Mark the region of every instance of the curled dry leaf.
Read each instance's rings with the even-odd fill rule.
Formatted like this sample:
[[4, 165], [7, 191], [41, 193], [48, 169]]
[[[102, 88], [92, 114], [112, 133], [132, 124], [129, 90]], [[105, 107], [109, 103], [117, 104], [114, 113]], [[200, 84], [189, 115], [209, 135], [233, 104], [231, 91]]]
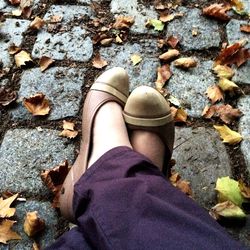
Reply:
[[239, 88], [239, 86], [234, 83], [235, 82], [229, 80], [225, 78], [220, 78], [219, 81], [218, 86], [224, 91], [234, 91], [234, 90]]
[[197, 62], [194, 58], [188, 57], [184, 58], [180, 58], [175, 60], [174, 63], [175, 66], [178, 67], [186, 69], [190, 68], [195, 67], [197, 66]]
[[69, 122], [64, 120], [63, 123], [63, 128], [64, 130], [58, 135], [72, 139], [73, 138], [74, 138], [78, 135], [78, 131], [75, 131], [74, 129], [74, 125], [76, 125], [72, 122]]
[[171, 46], [173, 48], [175, 48], [179, 42], [179, 39], [177, 37], [173, 36], [169, 36], [167, 39], [167, 44]]
[[179, 189], [184, 193], [189, 196], [192, 196], [192, 191], [190, 186], [190, 182], [189, 182], [185, 180], [181, 180], [181, 178], [180, 174], [176, 172], [172, 172], [170, 177], [169, 179], [173, 186], [177, 187]]
[[233, 77], [234, 73], [235, 73], [233, 69], [225, 65], [216, 65], [213, 69], [214, 73], [216, 73], [219, 78], [223, 78], [230, 79]]
[[226, 125], [220, 126], [213, 125], [215, 126], [213, 126], [219, 133], [222, 140], [223, 138], [223, 143], [227, 143], [231, 145], [237, 144], [241, 142], [243, 138], [242, 137], [238, 132], [232, 130], [228, 127]]
[[109, 46], [113, 41], [113, 38], [107, 38], [103, 39], [100, 41], [101, 45], [105, 46]]
[[14, 45], [16, 44], [12, 44], [8, 49], [9, 54], [12, 55], [13, 55], [21, 51], [21, 48], [17, 46]]
[[159, 56], [159, 59], [163, 60], [168, 61], [179, 56], [180, 54], [180, 52], [178, 50], [174, 49], [169, 49], [168, 51], [164, 53]]
[[244, 6], [242, 2], [242, 0], [226, 0], [231, 6], [235, 7], [238, 12], [240, 12], [244, 10]]
[[141, 56], [137, 54], [133, 54], [133, 56], [132, 54], [130, 58], [133, 64], [133, 66], [137, 65], [138, 64], [142, 61], [142, 57]]
[[106, 66], [108, 65], [107, 61], [101, 58], [100, 54], [99, 53], [93, 58], [92, 63], [93, 67], [100, 69], [101, 69]]
[[4, 87], [0, 87], [0, 105], [5, 106], [9, 105], [10, 104], [16, 100], [17, 99], [17, 95], [16, 91], [12, 91], [11, 89], [5, 89]]
[[157, 72], [157, 79], [155, 83], [156, 84], [156, 88], [157, 90], [161, 90], [165, 84], [167, 80], [169, 80], [172, 75], [172, 73], [168, 64], [163, 65], [162, 67], [158, 67]]
[[183, 17], [183, 15], [185, 14], [181, 13], [170, 14], [164, 12], [160, 13], [160, 17], [159, 20], [165, 23], [165, 22], [169, 22], [173, 20], [178, 17]]
[[44, 20], [39, 17], [35, 17], [35, 18], [30, 24], [30, 28], [33, 29], [38, 30], [42, 28], [44, 26], [45, 22]]
[[222, 203], [219, 203], [213, 207], [211, 209], [209, 212], [210, 215], [216, 220], [220, 219], [221, 217], [226, 218], [244, 219], [246, 218], [246, 214], [244, 212], [241, 208], [230, 201], [226, 201]]
[[209, 16], [219, 20], [226, 21], [230, 20], [230, 17], [225, 12], [232, 8], [231, 7], [230, 5], [219, 4], [215, 3], [205, 8], [203, 8], [203, 15]]
[[205, 94], [206, 94], [209, 99], [211, 100], [212, 104], [213, 104], [224, 99], [223, 94], [221, 90], [217, 85], [215, 85], [208, 87], [208, 88]]
[[8, 244], [6, 243], [10, 240], [21, 240], [21, 236], [15, 232], [11, 230], [11, 228], [16, 221], [7, 220], [3, 220], [0, 225], [0, 243]]
[[159, 31], [163, 31], [165, 25], [164, 24], [162, 21], [155, 19], [149, 19], [146, 23], [146, 25], [145, 25], [147, 28], [154, 27], [154, 30]]
[[45, 226], [45, 221], [39, 217], [37, 210], [32, 212], [27, 212], [26, 215], [24, 223], [24, 231], [29, 237], [33, 237], [35, 235], [39, 232], [43, 230], [44, 230]]
[[23, 50], [21, 51], [14, 56], [17, 67], [27, 66], [28, 64], [28, 63], [32, 62], [32, 60], [29, 53]]
[[62, 21], [63, 17], [64, 16], [57, 15], [52, 16], [50, 17], [50, 21], [48, 22], [53, 23], [58, 23]]
[[115, 23], [113, 24], [113, 28], [118, 29], [129, 29], [134, 23], [134, 17], [126, 16], [118, 16], [116, 19]]
[[187, 119], [188, 116], [186, 112], [183, 108], [179, 108], [171, 107], [170, 110], [175, 122], [182, 122], [186, 123]]
[[234, 109], [231, 105], [227, 104], [228, 105], [215, 105], [209, 106], [211, 107], [206, 106], [202, 114], [203, 117], [209, 119], [214, 116], [216, 117], [220, 117], [221, 120], [227, 124], [229, 124], [241, 116], [242, 116], [242, 112], [238, 109]]
[[41, 72], [43, 72], [51, 65], [56, 61], [51, 58], [46, 56], [42, 56], [39, 61], [39, 64]]
[[18, 197], [18, 194], [16, 194], [6, 199], [0, 198], [0, 218], [7, 218], [12, 217], [15, 213], [16, 209], [14, 208], [10, 208], [10, 206], [14, 200]]
[[64, 162], [50, 170], [46, 170], [41, 173], [41, 178], [45, 184], [54, 194], [55, 195], [53, 201], [52, 205], [54, 208], [59, 207], [59, 193], [61, 189], [63, 183], [70, 169], [67, 161], [64, 161]]
[[239, 182], [239, 186], [241, 194], [244, 198], [249, 199], [250, 199], [250, 186], [247, 186], [244, 182], [244, 181], [240, 179]]
[[43, 116], [49, 114], [50, 109], [49, 105], [49, 101], [46, 99], [44, 94], [42, 93], [38, 93], [28, 98], [24, 98], [24, 99], [23, 103], [27, 110], [34, 116]]
[[240, 31], [247, 33], [250, 33], [250, 24], [246, 24], [248, 25], [241, 25], [240, 27]]

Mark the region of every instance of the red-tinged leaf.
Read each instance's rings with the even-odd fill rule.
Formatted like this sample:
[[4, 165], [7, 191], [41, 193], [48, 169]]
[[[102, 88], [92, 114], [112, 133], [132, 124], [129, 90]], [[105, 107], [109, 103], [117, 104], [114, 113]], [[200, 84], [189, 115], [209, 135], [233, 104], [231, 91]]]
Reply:
[[231, 6], [222, 4], [218, 4], [216, 3], [204, 8], [203, 9], [203, 14], [207, 16], [212, 17], [216, 19], [224, 21], [228, 21], [230, 18], [226, 13], [230, 8], [231, 10]]
[[157, 72], [157, 79], [155, 83], [156, 85], [156, 89], [161, 90], [165, 84], [167, 80], [169, 80], [172, 75], [172, 71], [171, 73], [170, 68], [168, 64], [164, 65], [162, 67], [158, 67]]
[[9, 2], [13, 5], [19, 5], [21, 0], [9, 0]]
[[167, 43], [173, 48], [175, 48], [179, 42], [179, 39], [178, 38], [174, 36], [171, 36], [167, 38]]

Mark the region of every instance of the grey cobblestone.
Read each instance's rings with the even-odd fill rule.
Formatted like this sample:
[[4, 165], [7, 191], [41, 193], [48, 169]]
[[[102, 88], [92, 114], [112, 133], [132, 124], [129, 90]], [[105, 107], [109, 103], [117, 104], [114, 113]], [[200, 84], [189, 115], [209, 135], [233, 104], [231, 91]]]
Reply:
[[11, 19], [6, 19], [6, 21], [1, 25], [1, 29], [0, 46], [1, 47], [0, 54], [0, 59], [3, 63], [4, 68], [5, 67], [9, 67], [12, 65], [11, 58], [8, 52], [8, 47], [9, 49], [10, 45], [14, 43], [16, 46], [20, 46], [23, 40], [23, 34], [28, 28], [30, 22], [25, 20]]
[[[178, 9], [178, 12], [184, 13], [184, 17], [176, 19], [169, 23], [167, 27], [167, 34], [168, 36], [172, 35], [176, 36], [180, 39], [180, 43], [181, 47], [185, 50], [199, 50], [206, 49], [214, 47], [219, 47], [221, 39], [220, 38], [219, 28], [217, 22], [213, 20], [208, 19], [201, 15], [201, 11], [198, 9], [188, 9], [182, 7]], [[198, 30], [198, 35], [193, 37], [192, 32], [194, 28]]]
[[250, 114], [249, 110], [250, 104], [250, 96], [245, 96], [240, 99], [238, 103], [238, 108], [242, 111], [244, 115], [240, 120], [239, 127], [239, 131], [243, 137], [244, 139], [241, 143], [241, 150], [243, 153], [247, 166], [249, 172], [250, 174], [250, 153], [249, 155], [250, 149]]
[[[117, 45], [113, 45], [107, 48], [101, 48], [100, 51], [101, 56], [109, 62], [108, 68], [116, 66], [124, 67], [127, 70], [130, 77], [130, 89], [131, 91], [138, 86], [142, 85], [146, 85], [154, 87], [157, 75], [156, 76], [157, 68], [159, 65], [159, 61], [157, 58], [157, 53], [158, 47], [157, 49], [156, 41], [150, 40], [145, 41], [140, 41], [137, 43], [130, 44], [126, 44], [122, 46]], [[142, 57], [142, 61], [134, 67], [130, 58], [132, 54], [137, 54]]]
[[213, 63], [212, 61], [200, 61], [196, 67], [191, 69], [185, 70], [177, 68], [171, 64], [171, 69], [174, 75], [170, 79], [166, 87], [171, 94], [177, 98], [186, 109], [189, 116], [196, 117], [201, 117], [202, 112], [205, 107], [209, 102], [205, 94], [207, 88], [215, 83], [215, 78], [211, 71]]
[[39, 68], [27, 70], [22, 74], [20, 83], [21, 85], [18, 95], [19, 96], [18, 100], [19, 106], [11, 111], [12, 117], [15, 120], [27, 120], [32, 119], [32, 115], [26, 110], [21, 103], [24, 97], [26, 98], [39, 92], [45, 93], [47, 99], [49, 99], [51, 106], [51, 111], [48, 117], [49, 120], [61, 119], [70, 116], [76, 116], [79, 110], [82, 97], [81, 88], [84, 84], [84, 76], [85, 70], [81, 69], [61, 67], [54, 67], [42, 73]]
[[15, 129], [13, 130], [8, 130], [4, 137], [3, 141], [0, 148], [0, 160], [1, 164], [0, 173], [0, 192], [8, 190], [14, 192], [23, 192], [29, 196], [44, 196], [48, 194], [48, 191], [43, 184], [40, 177], [40, 173], [42, 170], [51, 168], [67, 159], [72, 163], [74, 156], [74, 146], [66, 139], [58, 136], [59, 131], [48, 129], [44, 129], [40, 132], [36, 129]]
[[192, 190], [194, 194], [193, 197], [202, 207], [209, 209], [216, 203], [216, 194], [214, 189], [217, 178], [231, 175], [230, 166], [230, 162], [225, 147], [221, 141], [218, 134], [215, 130], [206, 128], [199, 127], [194, 129], [190, 128], [176, 128], [176, 134], [175, 147], [177, 147], [174, 151], [173, 157], [176, 161], [174, 168], [177, 172], [179, 172], [182, 178], [190, 181]]

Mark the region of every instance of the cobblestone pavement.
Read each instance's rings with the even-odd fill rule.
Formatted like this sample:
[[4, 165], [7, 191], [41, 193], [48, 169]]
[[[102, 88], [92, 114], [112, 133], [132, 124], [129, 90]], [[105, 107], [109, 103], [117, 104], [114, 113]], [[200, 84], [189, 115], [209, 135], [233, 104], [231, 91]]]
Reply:
[[[103, 0], [93, 5], [92, 0], [53, 1], [35, 0], [33, 4], [33, 17], [39, 16], [48, 21], [53, 16], [62, 16], [62, 20], [56, 31], [47, 25], [37, 32], [28, 29], [32, 18], [14, 17], [9, 13], [17, 8], [10, 5], [7, 0], [0, 0], [0, 10], [7, 16], [1, 27], [0, 35], [0, 57], [3, 68], [9, 68], [9, 72], [0, 79], [0, 86], [6, 86], [18, 92], [17, 103], [7, 108], [0, 108], [0, 192], [6, 191], [19, 192], [27, 198], [27, 202], [18, 202], [15, 229], [21, 233], [23, 240], [10, 242], [10, 246], [0, 245], [0, 249], [31, 249], [33, 241], [24, 234], [22, 227], [25, 211], [38, 210], [46, 222], [46, 230], [36, 239], [42, 248], [49, 244], [67, 228], [67, 224], [50, 205], [51, 194], [41, 181], [40, 174], [42, 170], [52, 168], [66, 159], [72, 164], [79, 148], [80, 136], [73, 140], [63, 138], [58, 135], [64, 119], [74, 121], [80, 131], [82, 102], [95, 77], [103, 71], [93, 68], [91, 61], [98, 52], [108, 63], [107, 68], [120, 65], [128, 70], [131, 80], [131, 90], [142, 84], [153, 86], [156, 79], [157, 68], [160, 64], [158, 56], [165, 51], [157, 47], [157, 39], [172, 35], [177, 36], [180, 40], [179, 48], [182, 55], [193, 56], [199, 61], [196, 68], [185, 71], [171, 66], [173, 75], [165, 87], [184, 104], [189, 116], [187, 125], [176, 126], [176, 139], [173, 157], [176, 161], [175, 169], [186, 179], [190, 181], [195, 200], [206, 209], [210, 209], [216, 202], [216, 195], [214, 189], [217, 178], [228, 175], [236, 179], [242, 176], [246, 178], [250, 176], [250, 61], [238, 69], [233, 79], [242, 89], [245, 94], [225, 101], [244, 112], [244, 116], [232, 126], [244, 136], [243, 142], [236, 146], [224, 145], [213, 127], [214, 121], [207, 121], [201, 118], [201, 113], [208, 101], [205, 95], [206, 88], [217, 81], [211, 70], [213, 61], [220, 50], [222, 43], [227, 42], [232, 43], [244, 37], [249, 41], [248, 48], [250, 48], [250, 34], [240, 32], [240, 24], [248, 23], [247, 19], [230, 11], [231, 21], [224, 23], [209, 19], [201, 15], [201, 8], [212, 3], [208, 0], [178, 1], [180, 6], [173, 12], [181, 12], [185, 15], [168, 23], [162, 32], [146, 29], [145, 22], [150, 18], [158, 18], [159, 14], [153, 6], [153, 1], [139, 0]], [[94, 45], [95, 28], [92, 21], [96, 18], [101, 19], [105, 27], [114, 22], [116, 15], [135, 16], [135, 23], [131, 28], [123, 44], [114, 43], [109, 46]], [[43, 92], [50, 101], [52, 108], [51, 114], [44, 118], [33, 118], [22, 105], [22, 99], [38, 92]], [[20, 69], [16, 67], [12, 56], [8, 53], [8, 49], [13, 43], [32, 54], [35, 64], [25, 69]], [[250, 222], [249, 218], [244, 226], [229, 225], [226, 229], [236, 238], [250, 246]], [[38, 63], [40, 56], [48, 56], [55, 60], [55, 64], [43, 73], [39, 70]], [[129, 57], [135, 53], [140, 54], [143, 60], [140, 64], [133, 66]], [[250, 13], [249, 0], [244, 0], [246, 7]], [[199, 31], [197, 36], [192, 35], [193, 27]], [[111, 31], [112, 35], [116, 35], [115, 31]]]

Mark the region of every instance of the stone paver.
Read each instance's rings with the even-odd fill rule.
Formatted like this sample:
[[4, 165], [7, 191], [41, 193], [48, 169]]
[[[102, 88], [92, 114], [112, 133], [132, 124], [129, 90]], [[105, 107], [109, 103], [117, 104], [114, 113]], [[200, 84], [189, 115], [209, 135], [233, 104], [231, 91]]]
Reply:
[[175, 67], [176, 66], [171, 65], [171, 69], [173, 74], [169, 81], [166, 85], [166, 87], [171, 94], [178, 99], [185, 108], [189, 116], [196, 117], [201, 117], [202, 112], [205, 107], [209, 102], [205, 94], [207, 88], [215, 83], [215, 78], [211, 71], [213, 63], [212, 61], [199, 61], [197, 67], [191, 69], [185, 70], [180, 69]]
[[[140, 41], [137, 43], [130, 44], [126, 44], [122, 46], [117, 45], [113, 45], [110, 47], [100, 49], [100, 53], [103, 58], [107, 60], [109, 64], [108, 67], [109, 68], [116, 66], [124, 67], [127, 70], [130, 77], [130, 91], [140, 85], [146, 85], [154, 87], [157, 75], [156, 72], [159, 65], [159, 61], [157, 58], [157, 48], [156, 41], [150, 40], [146, 40], [144, 41]], [[130, 58], [132, 54], [137, 54], [142, 57], [142, 61], [134, 67]]]
[[[201, 15], [201, 11], [198, 9], [189, 9], [181, 7], [177, 11], [185, 14], [182, 18], [178, 18], [169, 23], [167, 27], [167, 36], [172, 36], [170, 35], [176, 36], [180, 39], [180, 43], [181, 47], [185, 50], [199, 50], [206, 49], [214, 47], [219, 47], [221, 39], [220, 38], [219, 27], [216, 21], [208, 19]], [[193, 37], [192, 33], [193, 28], [198, 30], [198, 35]]]
[[[227, 25], [226, 29], [227, 33], [228, 41], [231, 45], [232, 44], [242, 39], [246, 39], [248, 42], [245, 46], [245, 48], [249, 48], [250, 50], [250, 35], [246, 33], [240, 31], [240, 27], [242, 24], [246, 24], [249, 22], [245, 21], [235, 20], [231, 20]], [[237, 69], [234, 78], [233, 76], [233, 81], [240, 83], [250, 84], [250, 63], [248, 60], [248, 62], [244, 64], [239, 68]]]
[[58, 136], [59, 131], [48, 129], [44, 129], [40, 132], [36, 129], [16, 129], [12, 130], [8, 130], [4, 137], [3, 141], [0, 148], [0, 160], [1, 164], [0, 173], [0, 192], [8, 190], [14, 192], [23, 192], [29, 196], [43, 196], [48, 194], [48, 189], [44, 186], [40, 177], [40, 173], [42, 170], [51, 168], [67, 159], [72, 163], [74, 156], [74, 146], [66, 139]]
[[8, 47], [9, 49], [10, 45], [14, 43], [16, 46], [20, 46], [23, 40], [23, 34], [28, 28], [30, 22], [25, 20], [11, 19], [6, 19], [6, 21], [1, 25], [1, 29], [0, 46], [1, 47], [0, 54], [0, 61], [2, 61], [4, 67], [9, 67], [12, 65], [11, 61], [11, 57], [8, 52]]
[[250, 96], [241, 97], [238, 103], [238, 108], [242, 111], [244, 115], [240, 120], [239, 127], [239, 131], [243, 137], [244, 139], [241, 143], [241, 150], [244, 156], [247, 166], [249, 172], [250, 174], [250, 153], [249, 155], [250, 149], [250, 114], [249, 110], [250, 104]]
[[42, 73], [39, 68], [30, 69], [25, 71], [22, 75], [20, 83], [21, 85], [20, 89], [18, 93], [19, 98], [18, 99], [19, 105], [11, 113], [14, 120], [27, 120], [32, 119], [32, 115], [26, 110], [22, 104], [23, 97], [28, 97], [37, 93], [40, 92], [44, 93], [49, 100], [51, 104], [51, 111], [48, 117], [49, 120], [61, 119], [70, 116], [76, 116], [78, 112], [80, 107], [80, 103], [82, 99], [82, 93], [81, 89], [84, 84], [84, 76], [85, 70], [81, 69], [60, 67], [54, 67]]
[[176, 128], [175, 150], [174, 151], [173, 157], [176, 161], [176, 165], [172, 168], [179, 172], [182, 178], [190, 181], [192, 190], [194, 194], [193, 197], [202, 207], [209, 209], [216, 203], [216, 194], [214, 190], [217, 178], [231, 175], [231, 171], [230, 162], [225, 147], [221, 141], [217, 132], [213, 129], [200, 127], [195, 129], [189, 128]]
[[149, 33], [154, 34], [158, 34], [158, 32], [151, 29], [146, 28], [145, 25], [148, 19], [157, 19], [158, 15], [153, 6], [147, 7], [146, 7], [140, 3], [139, 2], [138, 0], [129, 0], [131, 1], [123, 0], [112, 0], [110, 5], [111, 7], [111, 12], [116, 16], [120, 16], [118, 15], [125, 16], [123, 15], [130, 16], [131, 16], [135, 18], [135, 22], [131, 28], [131, 32], [139, 34], [147, 34]]

